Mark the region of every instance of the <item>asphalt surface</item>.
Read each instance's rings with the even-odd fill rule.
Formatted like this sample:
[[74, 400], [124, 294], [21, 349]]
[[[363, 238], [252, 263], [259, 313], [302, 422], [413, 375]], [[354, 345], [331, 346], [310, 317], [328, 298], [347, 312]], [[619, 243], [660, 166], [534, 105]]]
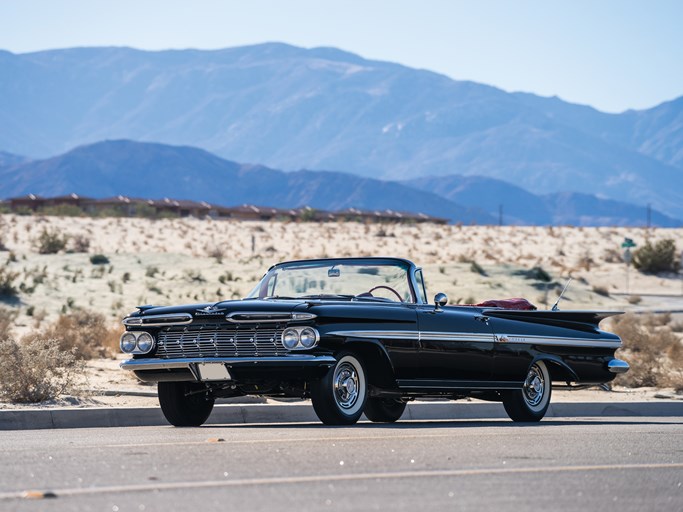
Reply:
[[153, 427], [6, 431], [0, 433], [0, 510], [95, 510], [99, 511], [246, 510], [264, 511], [349, 510], [573, 510], [628, 511], [683, 510], [683, 426], [681, 417], [555, 418], [532, 425], [514, 424], [508, 420], [408, 421], [390, 425], [361, 423], [353, 427], [334, 428], [312, 423], [208, 426], [192, 429]]

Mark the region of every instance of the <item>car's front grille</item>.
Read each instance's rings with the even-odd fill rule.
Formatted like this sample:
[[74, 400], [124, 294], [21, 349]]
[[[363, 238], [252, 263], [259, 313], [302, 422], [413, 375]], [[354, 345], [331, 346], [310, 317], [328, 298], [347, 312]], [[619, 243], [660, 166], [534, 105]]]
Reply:
[[281, 335], [284, 328], [279, 325], [267, 324], [244, 326], [220, 324], [204, 324], [200, 325], [177, 326], [165, 328], [160, 331], [157, 338], [158, 346], [156, 356], [162, 358], [195, 357], [263, 357], [285, 355], [288, 351], [282, 346]]

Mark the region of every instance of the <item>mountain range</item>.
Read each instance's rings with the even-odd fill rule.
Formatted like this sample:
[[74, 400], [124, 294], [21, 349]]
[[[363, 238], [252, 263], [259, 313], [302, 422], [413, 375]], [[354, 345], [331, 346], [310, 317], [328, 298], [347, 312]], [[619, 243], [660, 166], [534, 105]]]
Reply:
[[[197, 148], [119, 140], [101, 142], [76, 148], [64, 154], [43, 160], [23, 161], [17, 156], [18, 163], [0, 166], [0, 197], [8, 198], [29, 194], [52, 196], [74, 193], [97, 198], [124, 195], [136, 197], [189, 199], [231, 206], [244, 203], [285, 208], [307, 206], [323, 210], [338, 210], [352, 207], [371, 210], [384, 209], [419, 212], [463, 223], [494, 224], [498, 222], [499, 204], [504, 206], [504, 222], [509, 224], [644, 225], [645, 211], [632, 205], [571, 193], [537, 196], [511, 184], [490, 178], [453, 176], [422, 178], [407, 182], [395, 182], [363, 177], [348, 173], [306, 170], [286, 172], [262, 166], [232, 162]], [[681, 222], [655, 211], [651, 213], [653, 225], [680, 226]]]
[[21, 54], [0, 51], [0, 150], [37, 159], [63, 153], [75, 147], [115, 138], [198, 147], [232, 161], [249, 162], [283, 170], [324, 169], [389, 181], [457, 175], [503, 180], [534, 194], [582, 194], [643, 207], [648, 204], [670, 216], [683, 219], [683, 97], [646, 110], [607, 114], [588, 107], [524, 93], [507, 93], [500, 89], [386, 62], [375, 61], [333, 48], [302, 49], [277, 42], [222, 50], [178, 50], [153, 52], [122, 48], [78, 48]]

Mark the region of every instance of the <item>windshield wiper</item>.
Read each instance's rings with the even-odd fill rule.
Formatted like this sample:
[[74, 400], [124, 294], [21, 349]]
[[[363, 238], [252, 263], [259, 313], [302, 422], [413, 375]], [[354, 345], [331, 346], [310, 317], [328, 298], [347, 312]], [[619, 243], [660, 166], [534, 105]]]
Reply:
[[298, 299], [301, 297], [282, 296], [277, 295], [273, 296], [268, 296], [263, 298], [263, 300], [277, 299], [288, 300], [293, 300]]
[[396, 301], [388, 298], [380, 297], [369, 296], [365, 296], [359, 295], [361, 296], [356, 296], [352, 299], [355, 300], [362, 301], [360, 300], [369, 301], [384, 302], [399, 303]]

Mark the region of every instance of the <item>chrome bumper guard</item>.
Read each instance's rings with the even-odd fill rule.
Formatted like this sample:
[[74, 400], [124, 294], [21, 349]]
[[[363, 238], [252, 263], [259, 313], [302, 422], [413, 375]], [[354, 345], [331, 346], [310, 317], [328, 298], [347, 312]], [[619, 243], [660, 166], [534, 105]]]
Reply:
[[611, 359], [607, 364], [607, 368], [610, 372], [618, 374], [627, 372], [630, 368], [629, 364], [623, 360], [617, 359]]
[[334, 356], [318, 356], [301, 354], [299, 355], [272, 357], [238, 358], [185, 358], [163, 359], [150, 358], [140, 359], [130, 359], [119, 364], [122, 369], [134, 371], [147, 370], [159, 370], [186, 369], [193, 371], [195, 365], [201, 363], [220, 363], [225, 364], [227, 368], [240, 367], [330, 367], [336, 363]]

